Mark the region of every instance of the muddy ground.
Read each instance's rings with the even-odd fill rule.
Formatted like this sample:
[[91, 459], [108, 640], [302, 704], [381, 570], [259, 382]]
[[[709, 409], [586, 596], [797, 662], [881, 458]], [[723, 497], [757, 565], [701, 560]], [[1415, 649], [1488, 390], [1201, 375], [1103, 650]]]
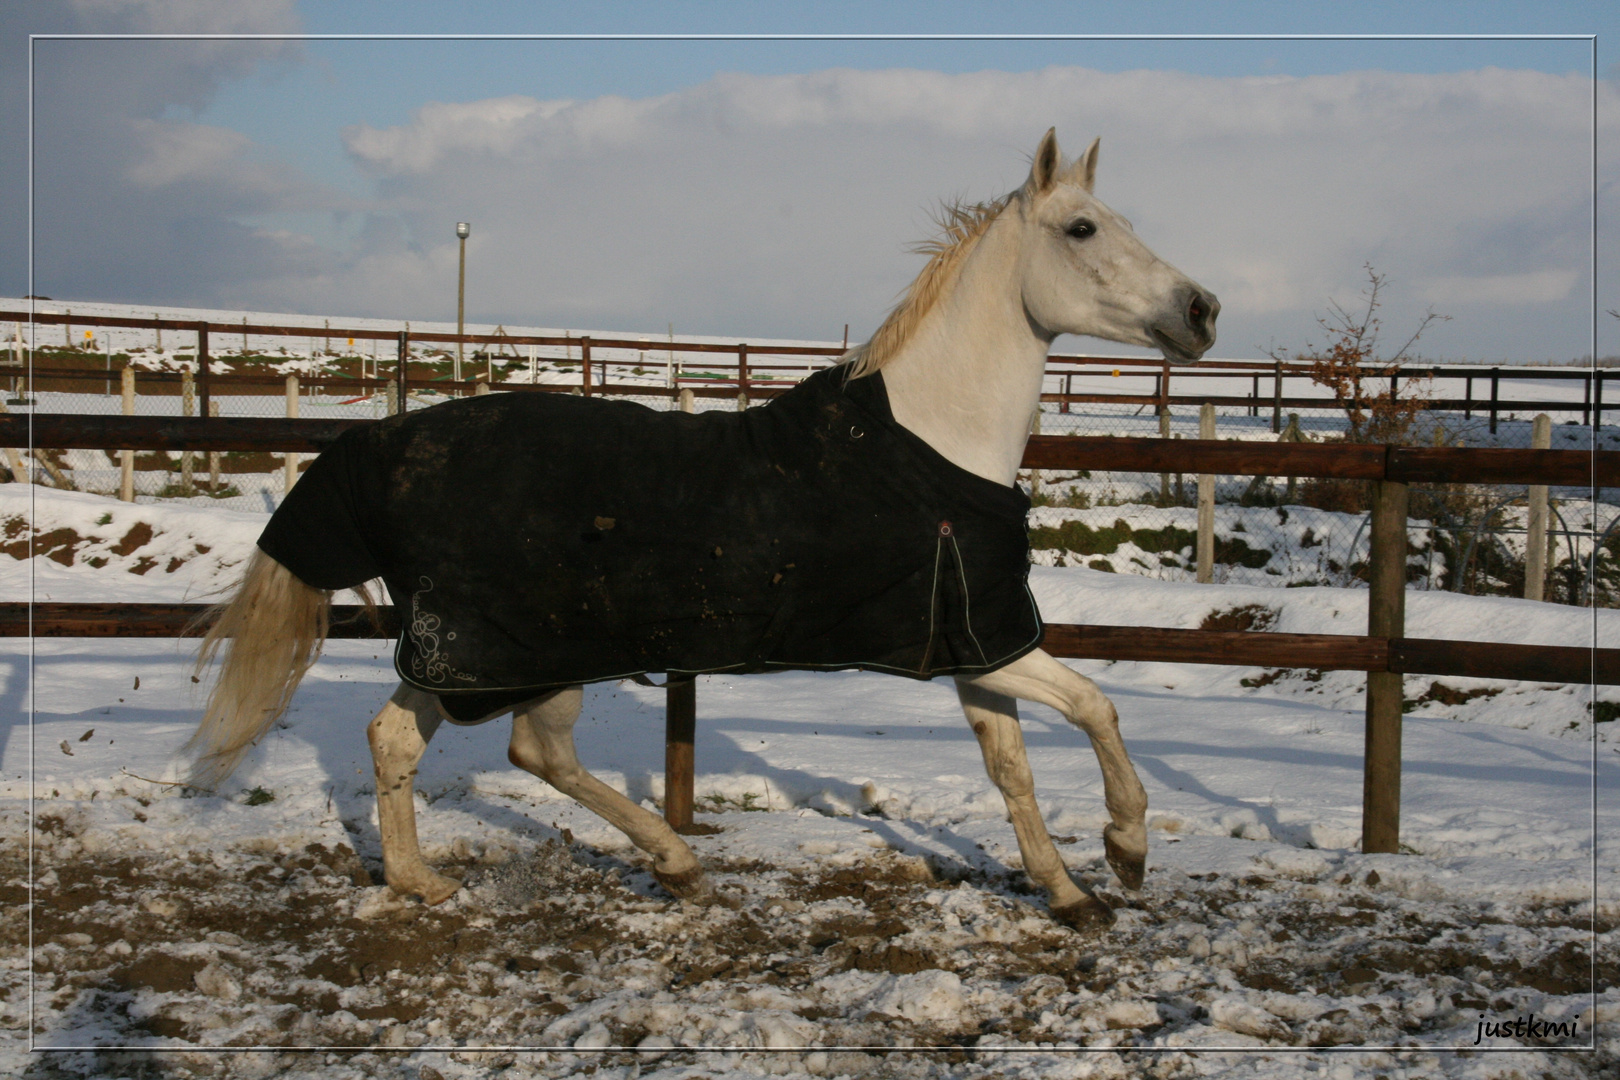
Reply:
[[[1121, 894], [1099, 868], [1080, 877], [1117, 908], [1112, 930], [1075, 931], [1053, 923], [1020, 878], [886, 851], [841, 869], [709, 862], [726, 903], [701, 906], [669, 900], [631, 857], [597, 851], [564, 833], [520, 854], [460, 849], [455, 870], [468, 887], [439, 908], [400, 899], [380, 883], [380, 867], [344, 846], [246, 852], [88, 854], [73, 841], [71, 815], [36, 820], [36, 895], [28, 905], [26, 852], [13, 844], [0, 855], [8, 1023], [27, 1024], [28, 934], [32, 915], [33, 1044], [87, 1047], [26, 1057], [26, 1077], [375, 1076], [431, 1080], [478, 1076], [800, 1074], [829, 1076], [1288, 1075], [1312, 1061], [1326, 1075], [1615, 1076], [1615, 992], [1589, 999], [1620, 983], [1616, 927], [1600, 924], [1595, 960], [1589, 917], [1564, 907], [1514, 910], [1411, 901], [1351, 875], [1226, 877], [1155, 871], [1139, 896]], [[1574, 1036], [1517, 1039], [1526, 1053], [1461, 1055], [1436, 1048], [1473, 1044], [1479, 1020], [1531, 1015], [1579, 1021]], [[1600, 1030], [1597, 1053], [1562, 1053], [1549, 1048], [1589, 1044], [1594, 1019]], [[192, 1047], [271, 1048], [248, 1053], [205, 1052]], [[1350, 1053], [1358, 1045], [1411, 1049]]]

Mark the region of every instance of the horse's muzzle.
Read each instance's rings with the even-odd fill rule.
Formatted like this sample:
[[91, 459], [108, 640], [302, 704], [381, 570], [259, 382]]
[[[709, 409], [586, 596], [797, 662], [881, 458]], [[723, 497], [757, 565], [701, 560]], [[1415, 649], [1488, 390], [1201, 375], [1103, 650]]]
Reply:
[[1150, 329], [1150, 334], [1167, 360], [1174, 364], [1188, 364], [1199, 360], [1213, 345], [1216, 337], [1215, 324], [1221, 305], [1215, 295], [1190, 284], [1181, 296], [1177, 315]]

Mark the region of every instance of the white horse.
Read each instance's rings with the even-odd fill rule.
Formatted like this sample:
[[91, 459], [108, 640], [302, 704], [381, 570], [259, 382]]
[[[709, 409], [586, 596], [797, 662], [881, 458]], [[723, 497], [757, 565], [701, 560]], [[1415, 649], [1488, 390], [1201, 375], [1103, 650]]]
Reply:
[[[1052, 130], [1040, 141], [1025, 185], [998, 202], [952, 209], [931, 260], [871, 340], [847, 354], [854, 379], [882, 370], [894, 419], [960, 468], [1011, 488], [1039, 402], [1046, 357], [1052, 340], [1064, 332], [1158, 348], [1172, 363], [1192, 363], [1211, 348], [1219, 305], [1215, 297], [1152, 253], [1124, 220], [1093, 196], [1098, 142], [1075, 162], [1064, 164]], [[983, 753], [987, 771], [1005, 799], [1028, 876], [1047, 892], [1052, 916], [1073, 925], [1108, 921], [1107, 908], [1071, 880], [1038, 811], [1016, 709], [1017, 698], [1048, 704], [1087, 734], [1100, 762], [1110, 823], [1103, 830], [1107, 860], [1127, 889], [1141, 886], [1147, 853], [1146, 796], [1121, 739], [1115, 707], [1094, 683], [1038, 649], [988, 674], [957, 678], [959, 700]], [[322, 643], [331, 594], [305, 584], [258, 551], [235, 598], [222, 607], [199, 657], [199, 668], [230, 641], [204, 720], [190, 745], [201, 748], [193, 782], [210, 788], [223, 779], [283, 710]], [[509, 759], [607, 819], [652, 858], [655, 877], [676, 897], [701, 898], [713, 894], [695, 854], [666, 822], [591, 775], [577, 759], [572, 732], [582, 704], [582, 688], [576, 686], [543, 694], [514, 708]], [[430, 869], [419, 852], [412, 792], [416, 766], [444, 715], [435, 696], [404, 682], [367, 728], [374, 761], [385, 879], [394, 890], [437, 904], [455, 893], [461, 882]]]

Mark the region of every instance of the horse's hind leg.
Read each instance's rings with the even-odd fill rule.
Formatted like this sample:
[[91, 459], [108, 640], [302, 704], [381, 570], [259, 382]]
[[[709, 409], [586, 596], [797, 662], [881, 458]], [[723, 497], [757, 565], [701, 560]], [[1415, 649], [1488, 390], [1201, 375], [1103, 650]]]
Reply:
[[1039, 649], [996, 671], [964, 682], [993, 692], [1050, 705], [1088, 735], [1102, 771], [1106, 805], [1112, 821], [1103, 831], [1107, 861], [1126, 888], [1139, 889], [1143, 880], [1147, 843], [1145, 820], [1147, 797], [1119, 734], [1117, 713], [1111, 701], [1090, 681]]
[[414, 779], [418, 762], [442, 719], [435, 697], [403, 683], [368, 726], [367, 733], [373, 756], [385, 880], [397, 893], [419, 895], [427, 904], [436, 904], [448, 898], [461, 886], [459, 881], [432, 871], [422, 858], [417, 837], [414, 800]]
[[662, 818], [641, 807], [588, 772], [578, 760], [572, 730], [581, 708], [582, 688], [573, 686], [521, 707], [514, 714], [509, 757], [513, 764], [534, 774], [594, 812], [625, 833], [636, 846], [654, 857], [653, 874], [666, 890], [679, 898], [700, 898], [711, 891], [695, 854]]
[[1109, 922], [1108, 907], [1083, 892], [1071, 879], [1042, 820], [1034, 794], [1034, 785], [1017, 716], [1016, 699], [961, 679], [958, 683], [959, 698], [970, 725], [978, 740], [989, 775], [1003, 795], [1016, 834], [1025, 871], [1034, 883], [1047, 891], [1053, 917], [1075, 926]]

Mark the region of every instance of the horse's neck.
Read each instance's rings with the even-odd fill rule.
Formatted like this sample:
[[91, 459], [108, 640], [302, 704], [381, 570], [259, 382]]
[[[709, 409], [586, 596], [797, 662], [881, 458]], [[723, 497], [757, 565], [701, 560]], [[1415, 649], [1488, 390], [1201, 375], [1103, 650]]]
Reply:
[[1014, 484], [1038, 401], [1050, 339], [1038, 334], [1025, 312], [1018, 287], [1015, 229], [992, 226], [964, 263], [955, 283], [923, 320], [914, 335], [882, 370], [894, 418], [956, 465], [1008, 487]]

